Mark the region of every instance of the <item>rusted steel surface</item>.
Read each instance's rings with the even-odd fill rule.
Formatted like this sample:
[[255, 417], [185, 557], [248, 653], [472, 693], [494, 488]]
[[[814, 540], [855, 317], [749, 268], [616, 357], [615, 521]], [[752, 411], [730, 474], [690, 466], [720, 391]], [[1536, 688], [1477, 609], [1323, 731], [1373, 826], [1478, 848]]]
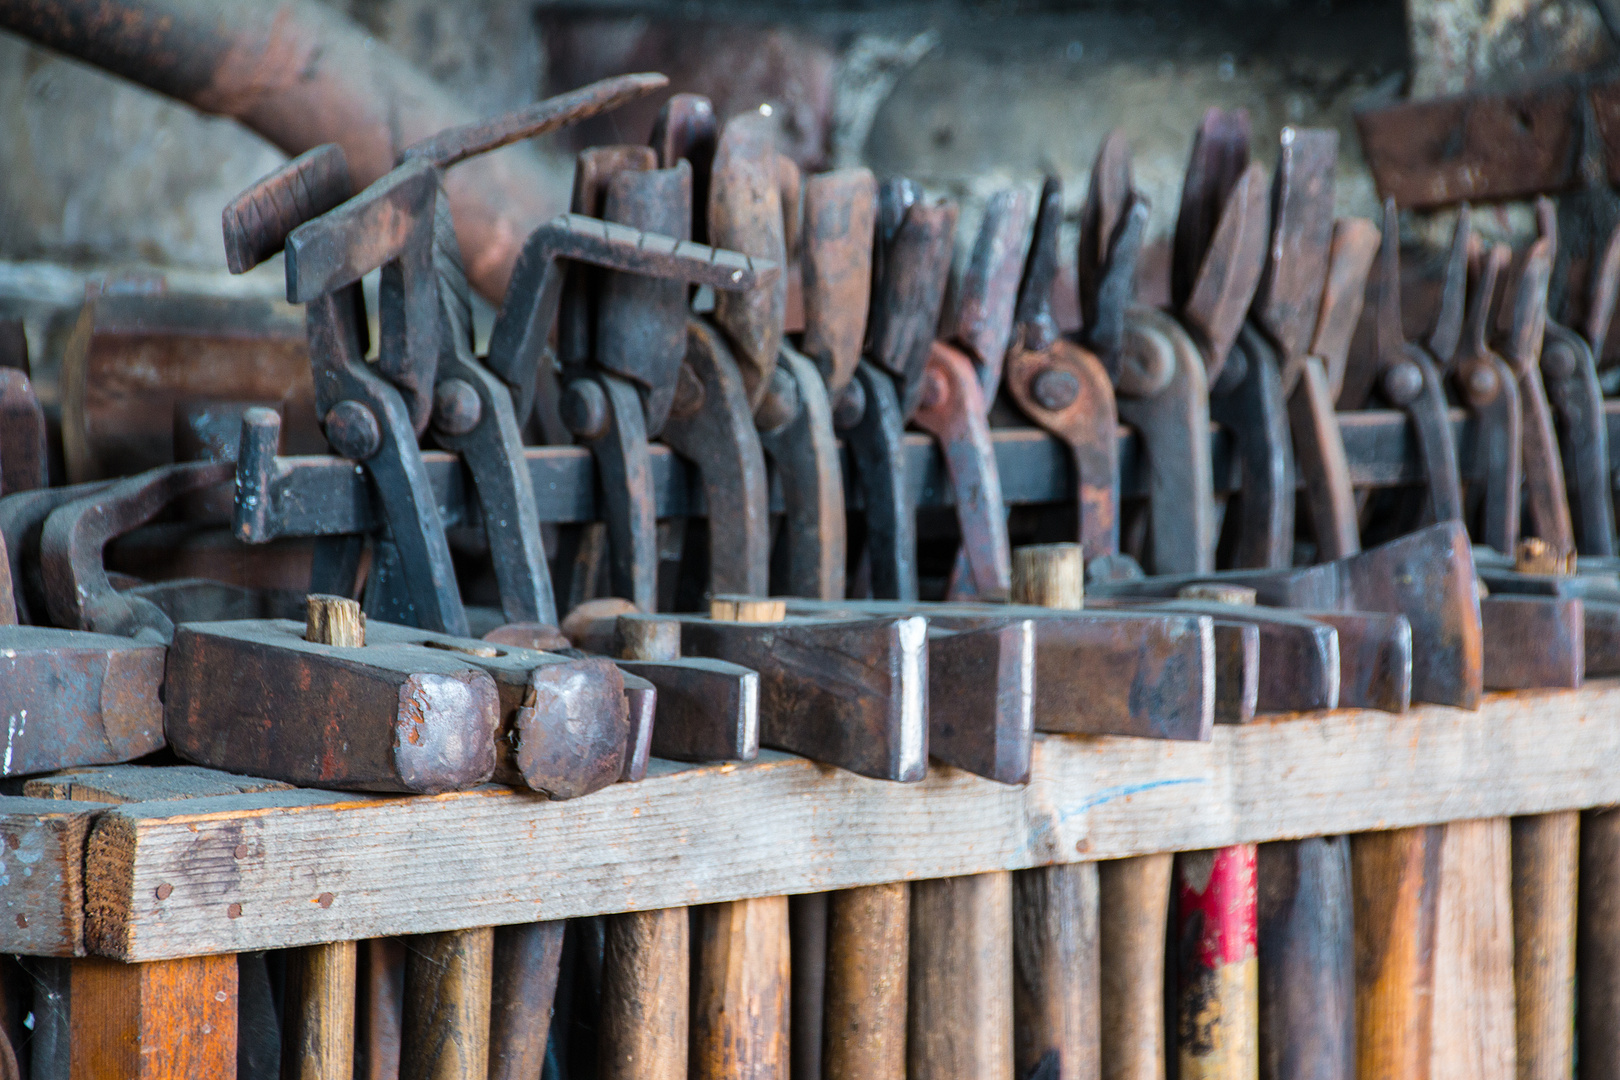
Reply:
[[193, 463], [165, 467], [114, 484], [96, 494], [53, 510], [42, 528], [39, 557], [52, 621], [70, 628], [166, 641], [173, 628], [169, 619], [149, 603], [116, 591], [103, 564], [104, 547], [114, 538], [146, 523], [180, 497], [230, 481], [235, 467], [229, 463]]
[[401, 161], [420, 157], [442, 170], [471, 157], [489, 152], [518, 141], [539, 136], [615, 108], [668, 85], [668, 77], [658, 73], [638, 73], [602, 80], [494, 118], [442, 130], [430, 137], [408, 145], [398, 154]]
[[614, 661], [596, 657], [562, 657], [380, 622], [367, 623], [367, 646], [416, 646], [444, 653], [490, 674], [499, 695], [501, 732], [496, 741], [495, 780], [520, 784], [559, 800], [582, 796], [619, 780], [633, 743], [625, 683]]
[[1491, 595], [1480, 601], [1484, 641], [1485, 687], [1494, 691], [1539, 688], [1575, 688], [1582, 684], [1585, 652], [1583, 603], [1579, 598]]
[[115, 636], [35, 626], [0, 626], [0, 714], [8, 718], [7, 738], [0, 762], [0, 775], [14, 776], [79, 766], [127, 761], [159, 749], [164, 745], [163, 707], [159, 696], [164, 680], [165, 651], [162, 645]]
[[1460, 521], [1435, 524], [1343, 559], [1306, 568], [1226, 571], [1215, 574], [1187, 574], [1092, 583], [1090, 590], [1099, 597], [1175, 597], [1185, 585], [1214, 581], [1253, 586], [1261, 604], [1313, 611], [1345, 610], [1405, 615], [1411, 627], [1413, 646], [1412, 700], [1477, 709], [1483, 688], [1483, 643], [1480, 630], [1478, 577], [1468, 536]]
[[1611, 557], [1620, 552], [1616, 537], [1613, 497], [1609, 474], [1608, 434], [1593, 353], [1587, 342], [1567, 327], [1549, 321], [1540, 357], [1540, 372], [1556, 423], [1562, 461], [1568, 480], [1568, 493], [1577, 551], [1583, 556]]
[[48, 479], [47, 435], [45, 416], [28, 377], [20, 371], [0, 367], [0, 496], [46, 486]]
[[303, 153], [260, 180], [224, 207], [222, 218], [228, 270], [239, 275], [282, 251], [288, 235], [298, 226], [333, 209], [349, 199], [355, 190], [345, 155], [340, 147], [330, 142]]
[[619, 660], [620, 668], [652, 683], [657, 690], [657, 711], [650, 750], [657, 757], [682, 761], [747, 761], [756, 758], [760, 747], [759, 722], [759, 674], [753, 670], [732, 662], [696, 657], [656, 661]]
[[920, 780], [926, 771], [928, 658], [925, 620], [915, 617], [851, 620], [794, 618], [775, 624], [728, 623], [682, 616], [684, 653], [729, 661], [760, 672], [760, 745], [795, 753], [866, 776], [902, 782]]
[[1572, 80], [1501, 93], [1471, 93], [1405, 103], [1357, 112], [1356, 121], [1366, 158], [1382, 196], [1394, 198], [1403, 208], [1426, 209], [1466, 201], [1499, 201], [1564, 190], [1577, 182], [1576, 166], [1583, 96], [1596, 120], [1604, 170], [1610, 179], [1620, 178], [1620, 149], [1615, 145], [1620, 131], [1620, 81], [1606, 78], [1588, 82]]
[[1337, 401], [1343, 389], [1350, 348], [1363, 310], [1367, 283], [1380, 246], [1381, 234], [1377, 226], [1368, 219], [1351, 217], [1335, 220], [1323, 299], [1310, 352], [1322, 362], [1332, 400]]
[[87, 298], [63, 351], [61, 372], [62, 446], [68, 483], [129, 474], [180, 460], [174, 441], [174, 411], [198, 401], [249, 401], [279, 409], [285, 416], [285, 452], [303, 454], [326, 450], [314, 408], [304, 323], [297, 310], [280, 302], [164, 293], [153, 295], [105, 293]]
[[742, 375], [719, 331], [701, 319], [690, 319], [682, 390], [677, 391], [675, 404], [664, 431], [664, 441], [697, 467], [709, 511], [709, 591], [761, 595], [768, 593], [770, 534], [766, 467]]
[[953, 332], [947, 336], [973, 360], [986, 403], [992, 401], [1000, 384], [1004, 359], [1011, 343], [1022, 272], [1030, 240], [1032, 208], [1028, 194], [1023, 188], [1008, 188], [995, 191], [986, 203], [980, 229], [974, 242], [957, 291]]
[[1074, 612], [1027, 605], [929, 604], [877, 600], [824, 603], [789, 600], [789, 612], [873, 616], [922, 615], [941, 629], [969, 629], [1001, 624], [1010, 618], [1033, 620], [1035, 632], [1035, 721], [1039, 730], [1057, 733], [1129, 735], [1187, 741], [1207, 740], [1210, 736], [1217, 678], [1214, 629], [1206, 616], [1097, 610]]
[[1283, 365], [1290, 365], [1310, 350], [1323, 298], [1323, 287], [1328, 271], [1334, 225], [1333, 213], [1334, 173], [1337, 162], [1338, 132], [1330, 130], [1288, 127], [1281, 129], [1279, 153], [1271, 190], [1273, 213], [1265, 266], [1252, 301], [1252, 314], [1278, 348]]
[[[710, 175], [708, 198], [708, 236], [712, 243], [785, 267], [786, 249], [773, 123], [766, 116], [757, 113], [737, 115], [722, 126]], [[741, 374], [751, 410], [757, 410], [768, 393], [782, 339], [787, 283], [785, 274], [755, 289], [716, 295], [714, 319], [727, 338]]]
[[802, 270], [804, 329], [801, 350], [817, 364], [834, 404], [853, 378], [864, 340], [871, 289], [871, 264], [876, 215], [877, 184], [870, 170], [859, 168], [814, 175], [805, 180]]
[[1554, 558], [1566, 558], [1575, 552], [1576, 545], [1558, 439], [1541, 375], [1540, 359], [1547, 320], [1547, 294], [1556, 235], [1553, 230], [1551, 202], [1540, 200], [1544, 234], [1530, 246], [1513, 296], [1512, 319], [1505, 346], [1505, 359], [1511, 364], [1518, 383], [1524, 436], [1523, 461], [1529, 523], [1536, 537], [1551, 547]]
[[1006, 356], [1004, 382], [1015, 403], [1036, 423], [1068, 444], [1077, 480], [1079, 538], [1086, 561], [1117, 553], [1119, 543], [1118, 449], [1115, 395], [1109, 375], [1097, 357], [1060, 336], [1051, 312], [1052, 283], [1056, 271], [1061, 210], [1061, 186], [1055, 178], [1048, 178], [1043, 187], [1021, 289], [1014, 340]]
[[1109, 132], [1093, 163], [1086, 199], [1082, 207], [1076, 277], [1080, 310], [1083, 316], [1082, 342], [1098, 356], [1111, 379], [1119, 380], [1125, 316], [1135, 294], [1136, 264], [1145, 228], [1147, 208], [1145, 200], [1135, 191], [1130, 147], [1122, 130]]
[[687, 160], [693, 172], [693, 215], [690, 227], [691, 239], [707, 243], [708, 187], [717, 142], [718, 126], [712, 102], [702, 94], [678, 93], [671, 96], [660, 109], [653, 126], [650, 141], [660, 167], [669, 168], [682, 159]]
[[[1460, 399], [1468, 406], [1473, 422], [1472, 466], [1469, 478], [1480, 489], [1481, 539], [1501, 553], [1510, 553], [1516, 548], [1521, 514], [1521, 483], [1523, 460], [1523, 437], [1520, 382], [1500, 356], [1490, 349], [1487, 339], [1488, 320], [1497, 281], [1510, 256], [1505, 246], [1496, 245], [1480, 259], [1474, 295], [1470, 299], [1466, 326], [1456, 353], [1448, 359], [1448, 373]], [[1466, 234], [1459, 223], [1459, 237]]]
[[963, 353], [943, 342], [934, 342], [930, 349], [914, 423], [938, 439], [954, 491], [961, 541], [957, 572], [952, 582], [949, 599], [1005, 599], [1011, 586], [1011, 553], [1006, 514], [987, 417], [988, 410], [973, 363]]
[[345, 789], [433, 793], [469, 787], [490, 779], [496, 766], [495, 741], [501, 725], [500, 691], [491, 675], [468, 657], [449, 650], [382, 644], [347, 649], [308, 643], [301, 623], [281, 620], [188, 624], [178, 628], [170, 651], [165, 708], [165, 725], [175, 752], [195, 763], [302, 784]]
[[[1229, 195], [1250, 167], [1249, 153], [1252, 136], [1250, 119], [1246, 109], [1226, 110], [1213, 107], [1207, 109], [1194, 133], [1193, 143], [1183, 180], [1173, 240], [1171, 267], [1171, 303], [1178, 308], [1185, 307], [1194, 291], [1200, 270], [1224, 215]], [[1252, 293], [1253, 284], [1246, 291]]]
[[1035, 701], [1036, 648], [1034, 623], [1027, 619], [1012, 619], [996, 626], [954, 631], [929, 626], [928, 744], [930, 756], [939, 761], [1006, 784], [1023, 784], [1029, 780]]
[[915, 408], [922, 372], [938, 325], [948, 279], [958, 209], [954, 201], [927, 202], [910, 180], [894, 179], [880, 184], [873, 270], [873, 294], [867, 329], [867, 354], [881, 368], [897, 379], [903, 415], [909, 417]]
[[1210, 416], [1232, 434], [1241, 471], [1241, 496], [1238, 501], [1236, 539], [1229, 560], [1234, 567], [1249, 568], [1288, 566], [1292, 560], [1295, 508], [1293, 450], [1279, 361], [1273, 347], [1250, 322], [1243, 327], [1217, 382], [1210, 389]]
[[1347, 708], [1369, 708], [1392, 713], [1404, 713], [1411, 704], [1414, 646], [1411, 625], [1404, 615], [1366, 611], [1346, 612], [1308, 610], [1299, 613], [1312, 620], [1331, 626], [1338, 632], [1340, 663], [1340, 705]]
[[773, 462], [784, 505], [783, 535], [776, 541], [785, 559], [785, 571], [774, 574], [781, 581], [772, 591], [796, 595], [829, 598], [841, 597], [845, 592], [847, 525], [842, 463], [834, 428], [833, 408], [821, 375], [809, 359], [784, 343], [778, 359], [777, 378], [791, 386], [798, 405], [796, 415], [783, 426], [759, 433], [762, 446]]

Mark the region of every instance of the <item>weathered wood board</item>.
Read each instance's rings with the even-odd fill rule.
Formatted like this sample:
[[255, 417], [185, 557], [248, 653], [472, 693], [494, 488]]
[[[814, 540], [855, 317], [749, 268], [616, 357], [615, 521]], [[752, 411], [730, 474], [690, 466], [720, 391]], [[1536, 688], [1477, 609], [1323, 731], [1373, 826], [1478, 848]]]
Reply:
[[1493, 695], [1479, 713], [1424, 707], [1402, 717], [1354, 710], [1217, 729], [1210, 744], [1057, 736], [1037, 740], [1032, 784], [1020, 790], [938, 767], [921, 784], [887, 784], [767, 751], [754, 764], [690, 766], [655, 761], [646, 780], [562, 804], [495, 787], [439, 797], [371, 798], [302, 791], [127, 804], [102, 813], [87, 846], [86, 941], [93, 952], [142, 960], [665, 907], [1302, 836], [1362, 831], [1620, 803], [1620, 684], [1609, 680], [1579, 691]]
[[38, 798], [0, 797], [0, 951], [46, 956], [80, 956], [85, 954], [83, 935], [83, 876], [85, 841], [93, 819], [105, 806], [98, 803], [68, 803]]

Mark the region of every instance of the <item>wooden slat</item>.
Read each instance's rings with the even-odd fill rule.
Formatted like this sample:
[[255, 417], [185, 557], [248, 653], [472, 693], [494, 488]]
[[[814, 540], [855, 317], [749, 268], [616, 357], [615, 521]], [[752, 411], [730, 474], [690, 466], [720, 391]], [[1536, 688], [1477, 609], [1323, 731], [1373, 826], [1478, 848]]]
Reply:
[[766, 751], [755, 764], [689, 767], [656, 761], [643, 783], [612, 786], [585, 799], [555, 803], [497, 788], [400, 801], [299, 791], [123, 806], [102, 814], [88, 842], [87, 942], [93, 950], [130, 959], [150, 959], [654, 908], [1180, 850], [1620, 803], [1620, 684], [1608, 680], [1579, 691], [1493, 695], [1479, 713], [1427, 707], [1403, 716], [1351, 711], [1218, 728], [1209, 744], [1055, 736], [1036, 740], [1032, 784], [1020, 790], [938, 767], [921, 784], [886, 784]]
[[0, 952], [59, 957], [83, 956], [83, 873], [85, 841], [95, 815], [106, 806], [91, 803], [69, 804], [54, 800], [22, 797], [0, 797]]

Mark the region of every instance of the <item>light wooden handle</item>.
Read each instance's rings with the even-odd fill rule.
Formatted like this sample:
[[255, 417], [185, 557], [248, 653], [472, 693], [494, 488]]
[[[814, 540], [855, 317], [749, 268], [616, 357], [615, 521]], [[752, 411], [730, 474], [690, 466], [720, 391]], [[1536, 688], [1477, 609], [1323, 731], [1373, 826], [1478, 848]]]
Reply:
[[357, 956], [355, 941], [343, 941], [301, 948], [289, 962], [287, 996], [288, 1008], [283, 1052], [293, 1056], [293, 1067], [282, 1074], [302, 1080], [346, 1080], [353, 1075]]
[[493, 928], [487, 927], [419, 936], [408, 940], [400, 1080], [487, 1080], [493, 964]]
[[689, 1038], [690, 920], [688, 909], [674, 908], [607, 916], [603, 973], [599, 1068], [601, 1080], [684, 1080], [687, 1070]]
[[840, 891], [829, 894], [822, 1074], [825, 1080], [906, 1080], [907, 981], [909, 962], [909, 886], [903, 882]]
[[1100, 924], [1099, 935], [1101, 1002], [1100, 1059], [1102, 1080], [1163, 1080], [1166, 1074], [1163, 976], [1165, 956], [1165, 935], [1173, 856], [1164, 853], [1098, 863]]
[[914, 882], [911, 887], [911, 918], [907, 1055], [909, 1076], [945, 1080], [977, 1080], [1014, 1075], [1013, 998], [1013, 962], [1011, 952], [1012, 874], [1000, 872], [972, 876]]
[[313, 643], [344, 647], [364, 647], [366, 625], [365, 616], [359, 603], [351, 599], [323, 594], [310, 594], [307, 598], [305, 640]]
[[1511, 825], [1513, 951], [1516, 1012], [1517, 1075], [1520, 1080], [1569, 1080], [1574, 1070], [1577, 889], [1577, 872], [1580, 853], [1581, 814], [1574, 811], [1514, 818]]

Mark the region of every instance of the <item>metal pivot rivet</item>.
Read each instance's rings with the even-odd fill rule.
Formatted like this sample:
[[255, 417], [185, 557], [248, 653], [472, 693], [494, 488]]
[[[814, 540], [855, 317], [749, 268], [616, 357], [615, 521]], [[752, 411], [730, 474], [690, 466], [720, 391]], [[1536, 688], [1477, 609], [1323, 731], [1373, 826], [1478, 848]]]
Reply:
[[344, 400], [337, 403], [326, 415], [323, 425], [328, 442], [340, 456], [357, 461], [367, 460], [377, 452], [381, 444], [381, 431], [375, 416], [367, 406], [355, 400]]
[[1079, 397], [1080, 383], [1074, 374], [1065, 370], [1049, 367], [1038, 374], [1031, 384], [1031, 392], [1035, 400], [1042, 408], [1053, 411], [1059, 411], [1068, 407]]

